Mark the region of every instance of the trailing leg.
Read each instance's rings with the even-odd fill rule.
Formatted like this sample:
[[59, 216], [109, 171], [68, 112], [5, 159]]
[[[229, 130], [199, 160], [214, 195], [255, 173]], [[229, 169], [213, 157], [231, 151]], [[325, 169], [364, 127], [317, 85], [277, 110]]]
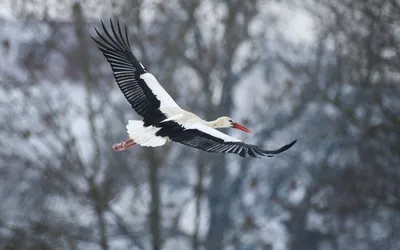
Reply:
[[126, 142], [122, 141], [113, 145], [112, 148], [113, 151], [122, 151], [127, 149], [137, 144], [131, 139], [126, 141], [124, 141]]

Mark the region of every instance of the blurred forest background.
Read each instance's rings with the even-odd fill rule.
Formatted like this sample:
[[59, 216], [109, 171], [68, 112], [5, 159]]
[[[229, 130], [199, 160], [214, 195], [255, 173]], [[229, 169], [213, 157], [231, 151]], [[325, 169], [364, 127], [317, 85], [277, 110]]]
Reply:
[[[273, 250], [400, 249], [400, 0], [214, 0], [139, 0], [71, 1], [2, 0], [0, 11], [0, 249], [123, 250], [191, 249]], [[244, 140], [267, 148], [275, 148], [298, 138], [297, 145], [275, 158], [243, 159], [234, 155], [216, 155], [174, 144], [155, 149], [136, 147], [117, 153], [111, 151], [111, 144], [127, 138], [125, 126], [128, 119], [139, 119], [115, 84], [110, 67], [90, 37], [103, 19], [108, 26], [109, 17], [116, 18], [128, 26], [132, 48], [136, 55], [180, 105], [208, 120], [228, 114], [254, 131], [252, 135], [227, 131]]]

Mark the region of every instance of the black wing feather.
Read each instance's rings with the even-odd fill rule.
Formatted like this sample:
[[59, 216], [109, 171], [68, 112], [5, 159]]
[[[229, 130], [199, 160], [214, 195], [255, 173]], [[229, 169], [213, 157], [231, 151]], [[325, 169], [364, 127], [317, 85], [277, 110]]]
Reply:
[[172, 141], [180, 143], [184, 145], [203, 150], [208, 152], [221, 153], [232, 153], [237, 154], [243, 157], [249, 156], [254, 157], [266, 156], [271, 157], [276, 154], [278, 154], [287, 150], [295, 144], [296, 140], [276, 150], [264, 150], [254, 145], [248, 144], [241, 142], [227, 142], [222, 139], [209, 134], [204, 132], [197, 129], [185, 129], [184, 127], [173, 121], [169, 121], [161, 124], [161, 129], [155, 134], [158, 136], [164, 136], [170, 138]]
[[128, 101], [136, 112], [143, 117], [144, 125], [147, 126], [161, 121], [167, 118], [166, 115], [159, 110], [160, 106], [160, 102], [147, 85], [145, 81], [139, 77], [143, 74], [148, 73], [146, 69], [136, 58], [132, 52], [129, 42], [126, 25], [125, 28], [125, 37], [122, 32], [120, 24], [117, 20], [117, 27], [114, 26], [110, 19], [111, 33], [107, 30], [103, 22], [102, 21], [103, 35], [96, 29], [95, 29], [98, 36], [98, 39], [91, 37], [98, 45], [99, 49], [110, 64], [113, 71], [114, 77], [119, 87]]

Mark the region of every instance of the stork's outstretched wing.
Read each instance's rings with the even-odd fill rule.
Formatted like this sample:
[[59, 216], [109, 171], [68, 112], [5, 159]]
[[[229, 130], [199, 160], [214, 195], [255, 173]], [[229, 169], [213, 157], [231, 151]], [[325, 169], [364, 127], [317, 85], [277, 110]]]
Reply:
[[146, 126], [165, 120], [168, 116], [168, 108], [180, 108], [171, 97], [162, 87], [155, 78], [136, 58], [132, 52], [129, 42], [127, 32], [127, 28], [125, 27], [123, 36], [119, 22], [117, 22], [116, 28], [110, 19], [110, 24], [112, 32], [110, 35], [102, 21], [103, 35], [96, 29], [98, 39], [92, 38], [97, 44], [100, 50], [110, 64], [116, 81], [119, 87], [128, 101], [136, 112], [143, 117], [144, 122]]
[[[276, 154], [278, 154], [287, 150], [295, 144], [297, 140], [295, 140], [288, 144], [276, 150], [265, 150], [253, 145], [244, 143], [237, 139], [227, 135], [217, 130], [200, 123], [198, 123], [176, 127], [174, 124], [179, 125], [173, 121], [169, 127], [167, 126], [159, 131], [161, 135], [166, 132], [171, 140], [182, 144], [209, 152], [222, 153], [231, 153], [238, 154], [244, 158], [248, 155], [253, 157], [266, 156], [271, 157]], [[162, 131], [167, 129], [176, 131], [172, 132], [168, 131]]]

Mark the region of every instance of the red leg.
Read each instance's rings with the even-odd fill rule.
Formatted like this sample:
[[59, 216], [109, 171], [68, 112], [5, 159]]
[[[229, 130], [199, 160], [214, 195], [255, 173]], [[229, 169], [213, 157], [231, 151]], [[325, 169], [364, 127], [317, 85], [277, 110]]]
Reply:
[[126, 141], [124, 141], [126, 142], [122, 141], [113, 145], [112, 147], [113, 151], [122, 151], [127, 149], [137, 144], [131, 139]]

